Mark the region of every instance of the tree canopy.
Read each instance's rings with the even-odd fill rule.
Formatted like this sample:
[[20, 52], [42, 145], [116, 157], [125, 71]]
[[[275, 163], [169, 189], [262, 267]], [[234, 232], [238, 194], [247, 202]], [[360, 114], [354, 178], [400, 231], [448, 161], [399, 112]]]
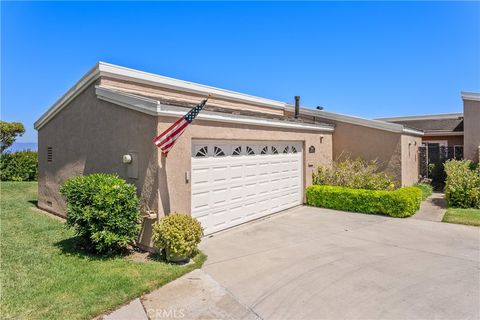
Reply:
[[19, 122], [12, 122], [0, 121], [0, 152], [2, 153], [12, 145], [18, 137], [23, 135], [25, 131], [24, 125]]

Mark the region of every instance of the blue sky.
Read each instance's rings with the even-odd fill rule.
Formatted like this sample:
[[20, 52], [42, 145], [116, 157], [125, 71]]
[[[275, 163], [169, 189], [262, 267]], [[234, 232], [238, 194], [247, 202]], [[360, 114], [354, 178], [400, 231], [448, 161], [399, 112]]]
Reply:
[[41, 114], [99, 60], [173, 77], [292, 103], [294, 95], [302, 95], [302, 105], [313, 107], [321, 104], [328, 111], [371, 117], [434, 113], [462, 112], [460, 90], [480, 91], [480, 3], [415, 2], [395, 3], [271, 3], [126, 3], [55, 3], [1, 2], [1, 116], [3, 120], [24, 122], [28, 132], [18, 141], [29, 142], [37, 141], [33, 123]]

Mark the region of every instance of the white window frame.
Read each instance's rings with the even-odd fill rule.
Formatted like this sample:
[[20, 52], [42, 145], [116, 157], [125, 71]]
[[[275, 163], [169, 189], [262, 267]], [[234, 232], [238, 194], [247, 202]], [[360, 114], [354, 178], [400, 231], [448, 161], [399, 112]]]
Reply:
[[[464, 146], [465, 145], [454, 145], [453, 150], [454, 159], [457, 159], [456, 154], [456, 148], [458, 147], [462, 147], [463, 150]], [[462, 159], [463, 157], [463, 151], [462, 153]]]

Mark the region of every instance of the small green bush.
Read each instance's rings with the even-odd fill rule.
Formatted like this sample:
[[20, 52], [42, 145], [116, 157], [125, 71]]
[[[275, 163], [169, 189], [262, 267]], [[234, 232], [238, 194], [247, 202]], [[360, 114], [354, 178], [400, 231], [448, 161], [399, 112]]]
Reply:
[[67, 225], [75, 229], [77, 235], [84, 240], [88, 248], [98, 253], [107, 254], [118, 252], [126, 248], [135, 241], [139, 233], [140, 227], [139, 201], [136, 192], [136, 187], [113, 174], [103, 174], [99, 173], [71, 178], [60, 187], [60, 192], [66, 197], [67, 205]]
[[20, 151], [12, 153], [5, 153], [0, 155], [0, 179], [3, 181], [36, 181], [38, 177], [38, 153], [34, 151], [28, 151]]
[[433, 188], [430, 184], [424, 183], [418, 183], [413, 186], [419, 188], [422, 192], [422, 200], [424, 200], [430, 196], [431, 196], [433, 192]]
[[385, 172], [379, 172], [378, 166], [376, 161], [367, 162], [360, 159], [353, 160], [347, 159], [339, 162], [335, 162], [330, 166], [319, 166], [316, 172], [313, 173], [313, 184], [318, 185], [323, 185], [340, 186], [357, 189], [378, 190], [392, 190], [396, 187], [394, 181]]
[[393, 191], [377, 190], [354, 189], [336, 186], [323, 186], [313, 185], [308, 187], [306, 191], [307, 201], [309, 205], [340, 210], [373, 214], [382, 214], [394, 217], [407, 217], [413, 215], [420, 207], [422, 196], [420, 189], [413, 187], [404, 187]]
[[153, 230], [153, 238], [154, 244], [157, 248], [165, 250], [167, 260], [172, 261], [179, 261], [188, 260], [197, 250], [197, 246], [200, 242], [203, 235], [203, 229], [198, 221], [189, 215], [176, 213], [164, 217], [159, 223], [154, 225]]
[[452, 207], [469, 208], [480, 208], [480, 166], [474, 164], [469, 160], [464, 160], [460, 161], [454, 160], [450, 160], [445, 163], [445, 170], [447, 175], [445, 189], [445, 193], [448, 205]]

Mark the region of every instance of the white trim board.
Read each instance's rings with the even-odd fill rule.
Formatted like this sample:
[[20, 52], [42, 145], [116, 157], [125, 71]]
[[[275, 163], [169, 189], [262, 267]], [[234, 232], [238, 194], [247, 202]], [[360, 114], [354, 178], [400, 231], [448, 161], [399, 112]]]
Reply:
[[464, 113], [447, 113], [445, 114], [436, 114], [424, 115], [404, 116], [394, 117], [382, 118], [378, 118], [375, 120], [388, 121], [404, 121], [425, 120], [433, 120], [454, 119], [462, 118]]
[[[96, 94], [99, 99], [113, 103], [117, 105], [141, 112], [156, 116], [180, 117], [185, 115], [187, 108], [162, 104], [156, 100], [130, 94], [101, 87], [96, 85]], [[309, 130], [327, 132], [334, 132], [333, 126], [300, 123], [255, 117], [208, 111], [204, 111], [199, 113], [196, 119], [203, 120], [220, 122], [244, 124], [262, 126], [284, 128], [299, 130]]]
[[480, 101], [480, 93], [474, 92], [468, 92], [462, 91], [461, 94], [462, 100]]
[[463, 136], [464, 134], [464, 132], [463, 131], [459, 132], [445, 131], [425, 131], [425, 136]]

